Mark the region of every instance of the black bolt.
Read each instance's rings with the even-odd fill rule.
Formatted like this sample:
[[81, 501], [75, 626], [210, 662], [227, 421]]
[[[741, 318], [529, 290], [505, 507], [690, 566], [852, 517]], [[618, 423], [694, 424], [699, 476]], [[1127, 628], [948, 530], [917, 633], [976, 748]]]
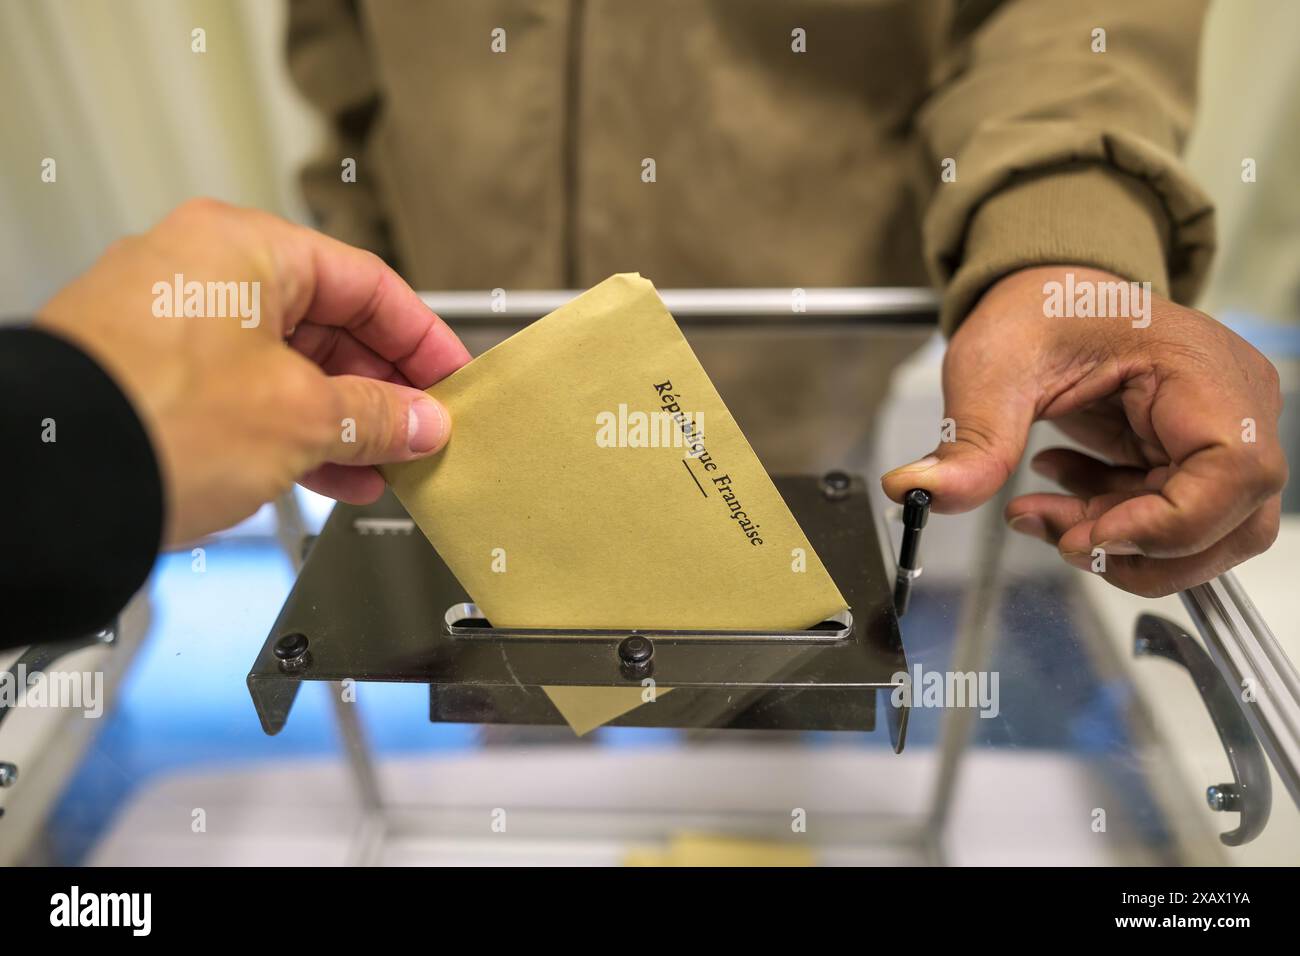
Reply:
[[847, 497], [852, 483], [851, 476], [844, 471], [834, 470], [825, 474], [822, 479], [822, 490], [825, 497], [831, 500], [839, 500]]
[[905, 528], [914, 528], [918, 530], [924, 528], [928, 519], [930, 506], [932, 502], [931, 495], [923, 489], [918, 488], [910, 491], [904, 496], [903, 521]]
[[618, 644], [618, 653], [621, 674], [628, 679], [639, 679], [649, 676], [653, 670], [654, 647], [651, 639], [638, 635], [631, 635]]
[[6, 788], [11, 786], [16, 782], [18, 775], [18, 770], [17, 766], [9, 762], [0, 762], [0, 788]]
[[906, 493], [903, 500], [903, 521], [904, 531], [901, 543], [898, 565], [900, 569], [915, 570], [919, 565], [919, 545], [922, 531], [928, 519], [931, 495], [923, 489], [913, 489]]
[[283, 636], [277, 640], [273, 650], [274, 655], [283, 662], [298, 662], [305, 654], [308, 648], [308, 640], [306, 636], [298, 631]]
[[621, 642], [618, 648], [619, 657], [622, 662], [629, 665], [643, 665], [653, 658], [654, 651], [652, 642], [645, 637], [634, 635], [626, 638]]

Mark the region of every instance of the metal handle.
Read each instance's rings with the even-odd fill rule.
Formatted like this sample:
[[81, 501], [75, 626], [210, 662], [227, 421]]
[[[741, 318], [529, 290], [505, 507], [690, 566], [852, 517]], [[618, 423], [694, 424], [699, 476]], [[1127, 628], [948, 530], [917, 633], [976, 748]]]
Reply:
[[[117, 623], [96, 632], [68, 640], [31, 646], [17, 659], [8, 671], [8, 677], [20, 695], [26, 691], [26, 679], [33, 673], [44, 671], [60, 657], [97, 643], [112, 645], [117, 639]], [[17, 780], [19, 769], [14, 763], [0, 760], [0, 789], [12, 786]], [[4, 721], [12, 709], [8, 704], [0, 702], [0, 724]], [[0, 806], [0, 817], [4, 816], [4, 809]]]
[[1207, 653], [1234, 692], [1234, 697], [1292, 800], [1300, 807], [1300, 676], [1232, 572], [1226, 572], [1214, 580], [1182, 592], [1180, 596], [1204, 642]]
[[1215, 811], [1234, 811], [1240, 814], [1237, 828], [1220, 835], [1220, 840], [1227, 846], [1240, 846], [1253, 840], [1265, 828], [1271, 809], [1271, 785], [1267, 760], [1257, 738], [1238, 703], [1236, 695], [1204, 649], [1177, 624], [1153, 614], [1142, 614], [1136, 624], [1134, 654], [1160, 656], [1182, 665], [1193, 679], [1218, 733], [1233, 774], [1234, 782], [1210, 786], [1206, 793], [1208, 803]]
[[[9, 678], [15, 687], [25, 687], [20, 678], [46, 670], [56, 659], [97, 643], [111, 645], [117, 640], [117, 625], [113, 624], [98, 631], [79, 637], [63, 641], [53, 642], [31, 646], [19, 657], [9, 669]], [[0, 723], [3, 723], [11, 708], [7, 704], [0, 703]]]

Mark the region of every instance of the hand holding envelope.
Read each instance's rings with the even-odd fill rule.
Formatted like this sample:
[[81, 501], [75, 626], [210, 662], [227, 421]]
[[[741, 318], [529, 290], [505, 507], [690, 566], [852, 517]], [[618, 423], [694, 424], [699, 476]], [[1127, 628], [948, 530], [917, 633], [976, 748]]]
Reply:
[[[843, 609], [846, 604], [651, 284], [634, 273], [615, 275], [487, 352], [427, 390], [450, 410], [455, 428], [441, 456], [382, 469], [404, 506], [493, 625], [500, 627], [778, 629], [809, 627]], [[640, 687], [547, 689], [578, 733], [642, 703]]]

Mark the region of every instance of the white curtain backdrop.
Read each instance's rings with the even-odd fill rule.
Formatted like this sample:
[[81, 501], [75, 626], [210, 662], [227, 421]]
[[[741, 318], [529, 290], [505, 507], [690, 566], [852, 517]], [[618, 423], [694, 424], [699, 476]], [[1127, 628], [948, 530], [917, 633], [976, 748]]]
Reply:
[[[275, 0], [0, 0], [0, 315], [30, 313], [58, 287], [87, 266], [116, 237], [143, 230], [186, 197], [207, 195], [301, 219], [305, 214], [295, 186], [295, 170], [320, 143], [318, 125], [289, 83], [283, 55], [285, 8]], [[191, 30], [205, 29], [207, 53], [191, 53]], [[57, 182], [41, 182], [42, 161], [56, 160]]]

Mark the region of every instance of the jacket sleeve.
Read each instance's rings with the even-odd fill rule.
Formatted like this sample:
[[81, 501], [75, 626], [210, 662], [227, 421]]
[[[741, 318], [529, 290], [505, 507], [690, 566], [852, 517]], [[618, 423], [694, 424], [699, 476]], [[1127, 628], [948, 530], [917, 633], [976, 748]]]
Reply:
[[[1186, 303], [1196, 296], [1214, 251], [1213, 206], [1178, 160], [1193, 115], [1203, 0], [1101, 0], [1087, 4], [1037, 0], [975, 0], [958, 6], [951, 40], [920, 114], [921, 134], [936, 176], [923, 227], [927, 266], [945, 291], [941, 322], [950, 334], [990, 284], [1013, 271], [1035, 265], [1070, 263], [1105, 269], [1133, 281], [1151, 281], [1153, 291]], [[955, 160], [954, 181], [940, 181], [944, 160]]]
[[81, 637], [106, 626], [144, 583], [159, 549], [163, 523], [163, 486], [150, 439], [127, 398], [105, 371], [79, 349], [55, 336], [27, 328], [0, 328], [0, 447], [5, 450], [0, 476], [0, 502], [4, 509], [0, 539], [0, 594], [4, 609], [0, 648]]
[[[349, 244], [371, 250], [393, 264], [394, 254], [385, 215], [367, 161], [372, 131], [382, 106], [361, 14], [354, 0], [290, 0], [286, 43], [289, 72], [298, 89], [326, 122], [330, 138], [322, 153], [305, 166], [300, 179], [305, 199], [320, 230]], [[342, 177], [342, 162], [349, 157], [357, 163], [356, 182], [345, 182]]]

